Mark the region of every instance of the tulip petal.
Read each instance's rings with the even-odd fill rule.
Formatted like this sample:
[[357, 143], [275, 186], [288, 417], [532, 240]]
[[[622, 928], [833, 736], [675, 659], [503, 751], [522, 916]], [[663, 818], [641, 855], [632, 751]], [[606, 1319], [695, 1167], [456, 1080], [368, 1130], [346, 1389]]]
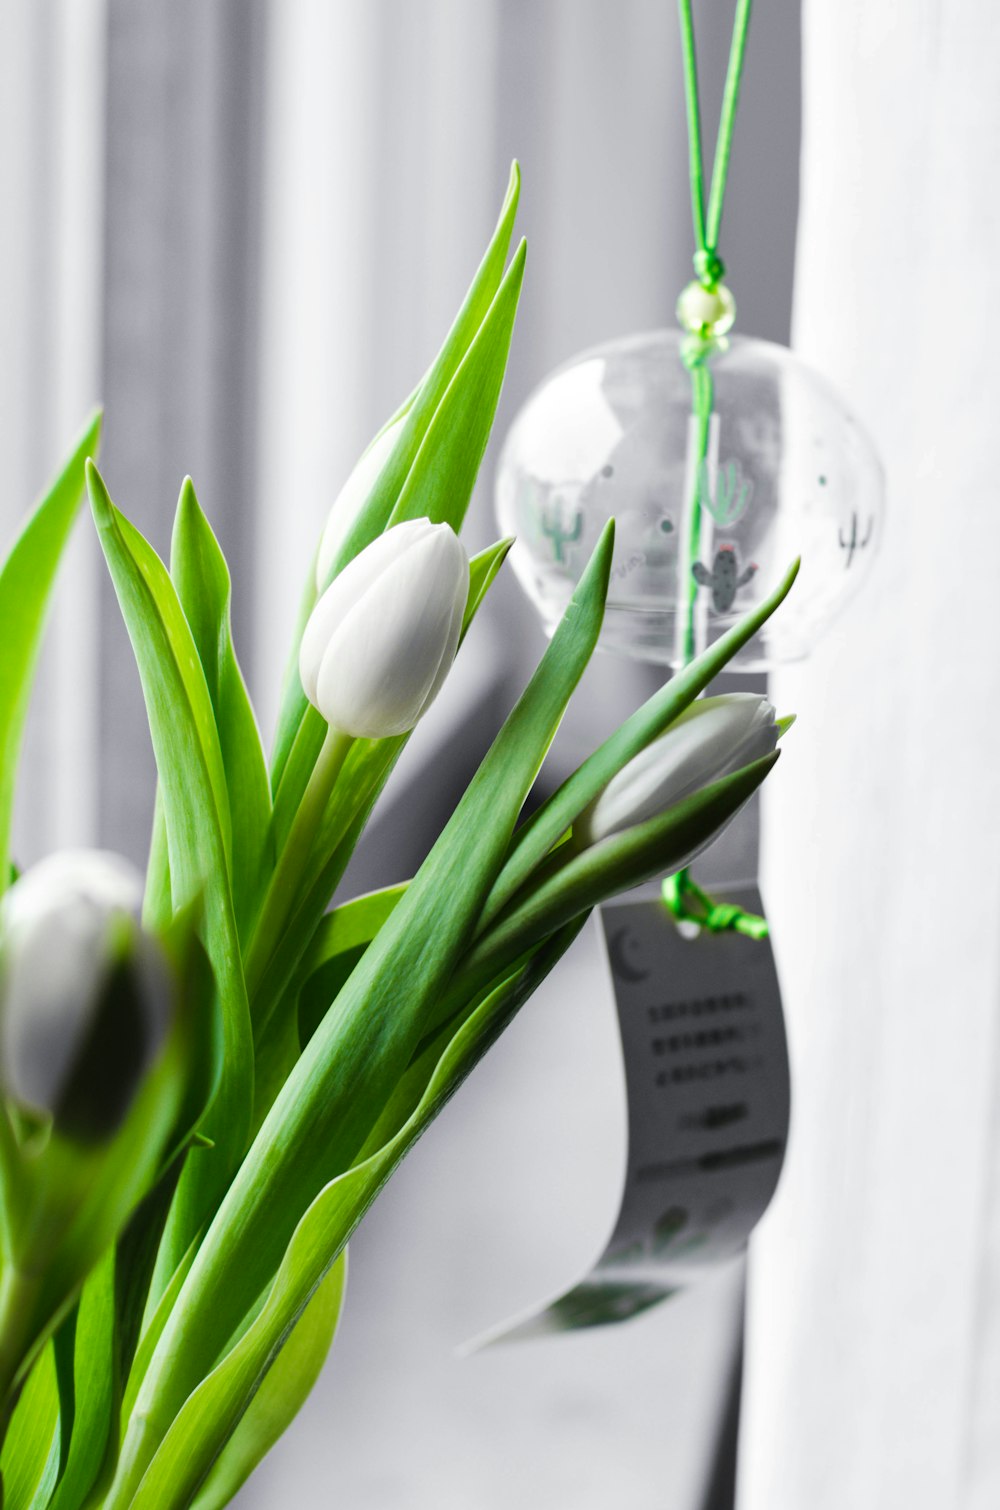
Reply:
[[[381, 738], [406, 732], [416, 723], [439, 688], [455, 655], [468, 589], [468, 571], [464, 551], [451, 529], [417, 523], [419, 533], [357, 601], [332, 636], [321, 663], [316, 688], [316, 703], [330, 724], [355, 737]], [[334, 582], [331, 591], [347, 576], [349, 568]]]
[[115, 854], [98, 851], [66, 851], [46, 857], [18, 880], [4, 899], [2, 911], [6, 962], [0, 1019], [0, 1059], [6, 1091], [18, 1102], [44, 1115], [55, 1111], [84, 1044], [90, 1035], [111, 966], [115, 937], [123, 922], [138, 915], [142, 900], [142, 878], [132, 865]]
[[743, 692], [696, 701], [659, 737], [625, 765], [573, 826], [578, 845], [593, 844], [627, 827], [649, 820], [708, 784], [768, 754], [775, 748], [778, 734], [773, 707], [765, 698]]
[[346, 615], [388, 568], [428, 527], [427, 520], [412, 520], [386, 531], [350, 562], [321, 596], [308, 621], [302, 637], [299, 662], [302, 685], [310, 701], [317, 706], [318, 678], [331, 638]]

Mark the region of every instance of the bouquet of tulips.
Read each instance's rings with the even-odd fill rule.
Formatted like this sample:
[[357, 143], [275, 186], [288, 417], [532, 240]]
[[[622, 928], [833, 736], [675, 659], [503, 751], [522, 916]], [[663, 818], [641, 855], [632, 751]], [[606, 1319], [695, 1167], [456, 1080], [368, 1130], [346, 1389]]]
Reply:
[[[189, 481], [180, 490], [168, 567], [113, 503], [94, 464], [100, 422], [94, 421], [57, 482], [29, 518], [0, 572], [0, 892], [0, 1420], [4, 1510], [165, 1510], [224, 1506], [301, 1406], [330, 1348], [344, 1296], [346, 1243], [365, 1211], [410, 1147], [575, 938], [592, 908], [603, 899], [687, 862], [749, 798], [775, 762], [779, 727], [763, 699], [698, 696], [785, 595], [795, 569], [767, 604], [656, 693], [526, 820], [520, 817], [560, 718], [598, 640], [612, 560], [610, 521], [541, 661], [417, 875], [384, 891], [329, 904], [411, 729], [433, 701], [507, 553], [505, 540], [469, 560], [458, 536], [496, 410], [523, 270], [523, 243], [505, 269], [518, 191], [516, 170], [493, 239], [437, 360], [365, 455], [334, 505], [307, 588], [269, 761], [231, 642], [228, 567]], [[56, 854], [21, 875], [8, 855], [15, 768], [36, 653], [61, 551], [85, 492], [135, 653], [159, 775], [147, 876], [103, 852]]]

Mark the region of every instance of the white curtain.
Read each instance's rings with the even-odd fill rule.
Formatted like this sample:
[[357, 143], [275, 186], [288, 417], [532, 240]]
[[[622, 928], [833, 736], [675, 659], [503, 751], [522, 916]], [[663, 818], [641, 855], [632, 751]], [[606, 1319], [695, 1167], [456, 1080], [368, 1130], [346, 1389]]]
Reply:
[[[33, 4], [7, 4], [3, 11], [3, 46], [0, 50], [0, 201], [5, 209], [0, 254], [0, 449], [4, 483], [0, 489], [0, 541], [9, 542], [29, 504], [53, 475], [100, 393], [100, 335], [103, 192], [104, 0], [39, 0]], [[96, 835], [96, 768], [99, 740], [96, 697], [97, 637], [96, 609], [97, 555], [91, 531], [79, 528], [65, 561], [28, 731], [14, 835], [16, 856], [23, 863], [57, 844], [93, 843]]]
[[994, 463], [1000, 395], [990, 313], [1000, 301], [1000, 217], [996, 192], [1000, 122], [1000, 16], [978, 0], [941, 5], [810, 0], [805, 7], [803, 197], [793, 334], [800, 354], [833, 377], [871, 426], [888, 468], [891, 514], [882, 557], [863, 595], [809, 663], [776, 679], [779, 704], [801, 715], [766, 808], [766, 880], [788, 1001], [795, 1092], [790, 1156], [777, 1199], [756, 1240], [752, 1261], [740, 1510], [986, 1510], [1000, 1503], [1000, 770], [1000, 640], [991, 566], [1000, 541], [1000, 496]]

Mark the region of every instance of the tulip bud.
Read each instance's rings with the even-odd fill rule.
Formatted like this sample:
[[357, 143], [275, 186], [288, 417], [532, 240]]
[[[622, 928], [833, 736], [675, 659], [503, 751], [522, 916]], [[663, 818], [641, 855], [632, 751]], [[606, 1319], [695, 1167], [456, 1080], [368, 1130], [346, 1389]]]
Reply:
[[316, 566], [316, 585], [318, 591], [323, 592], [339, 551], [367, 500], [398, 438], [400, 421], [396, 421], [385, 429], [372, 443], [351, 472], [331, 508], [318, 551]]
[[0, 913], [3, 952], [0, 958], [0, 1079], [5, 1094], [27, 1112], [52, 1119], [60, 1131], [81, 1141], [106, 1139], [121, 1124], [142, 1078], [163, 1041], [171, 1014], [173, 986], [168, 965], [157, 941], [137, 922], [143, 891], [141, 876], [119, 856], [99, 851], [71, 851], [51, 855], [19, 879], [5, 896]]
[[468, 558], [451, 526], [422, 519], [397, 524], [375, 540], [342, 570], [317, 603], [304, 630], [300, 650], [300, 674], [305, 694], [332, 727], [353, 737], [380, 738], [410, 731], [437, 695], [456, 653], [469, 590]]
[[779, 735], [773, 707], [764, 697], [744, 693], [719, 696], [695, 701], [667, 730], [623, 767], [574, 824], [574, 837], [578, 846], [592, 845], [611, 835], [651, 819], [706, 786], [773, 752]]

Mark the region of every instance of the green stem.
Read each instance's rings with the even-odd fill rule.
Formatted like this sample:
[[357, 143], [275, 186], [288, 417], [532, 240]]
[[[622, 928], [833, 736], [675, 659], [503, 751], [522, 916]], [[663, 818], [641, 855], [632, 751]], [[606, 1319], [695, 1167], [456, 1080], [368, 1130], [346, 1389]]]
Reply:
[[246, 962], [246, 982], [252, 1010], [261, 983], [299, 893], [313, 855], [313, 847], [332, 793], [353, 739], [330, 726], [272, 875], [253, 934]]

